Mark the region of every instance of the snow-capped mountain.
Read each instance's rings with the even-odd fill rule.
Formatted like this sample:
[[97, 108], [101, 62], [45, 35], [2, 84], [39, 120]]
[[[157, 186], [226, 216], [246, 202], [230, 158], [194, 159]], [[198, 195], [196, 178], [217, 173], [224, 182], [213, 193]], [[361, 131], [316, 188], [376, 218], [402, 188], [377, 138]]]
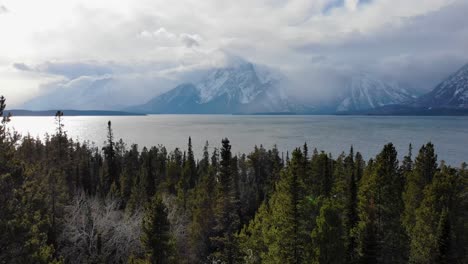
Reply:
[[345, 97], [337, 107], [336, 111], [340, 112], [345, 111], [352, 111], [370, 109], [381, 107], [387, 105], [407, 103], [416, 97], [411, 92], [397, 84], [396, 82], [390, 83], [382, 81], [369, 74], [361, 73], [352, 77], [346, 91], [347, 93]]
[[416, 105], [429, 108], [468, 108], [468, 64], [467, 64], [450, 76], [437, 86], [430, 92], [422, 96], [416, 101]]
[[180, 85], [171, 90], [156, 97], [143, 105], [128, 109], [127, 110], [150, 113], [247, 113], [270, 112], [289, 112], [293, 109], [280, 85], [281, 78], [267, 69], [248, 62], [238, 63], [238, 64], [216, 69], [212, 71], [199, 82], [195, 84], [189, 83]]

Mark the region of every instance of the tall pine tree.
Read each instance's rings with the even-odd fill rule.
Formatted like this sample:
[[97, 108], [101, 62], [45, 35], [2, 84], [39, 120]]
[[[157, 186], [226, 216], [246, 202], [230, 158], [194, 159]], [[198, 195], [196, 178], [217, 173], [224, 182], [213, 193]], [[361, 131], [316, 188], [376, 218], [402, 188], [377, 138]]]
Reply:
[[145, 208], [145, 214], [142, 223], [142, 232], [141, 241], [146, 250], [146, 256], [150, 263], [155, 264], [160, 264], [175, 263], [173, 239], [170, 232], [170, 224], [168, 220], [167, 209], [160, 197], [154, 196]]

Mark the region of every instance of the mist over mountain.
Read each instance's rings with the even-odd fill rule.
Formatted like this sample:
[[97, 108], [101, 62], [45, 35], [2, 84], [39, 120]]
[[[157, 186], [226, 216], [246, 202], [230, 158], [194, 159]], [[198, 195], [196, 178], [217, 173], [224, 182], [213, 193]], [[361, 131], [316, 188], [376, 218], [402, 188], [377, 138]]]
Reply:
[[415, 105], [430, 108], [444, 107], [449, 108], [468, 108], [468, 63], [461, 68], [453, 74], [447, 78], [438, 85], [430, 92], [422, 96], [416, 100]]
[[381, 80], [369, 74], [363, 73], [359, 73], [351, 78], [346, 90], [347, 94], [345, 97], [337, 107], [335, 111], [349, 111], [371, 109], [388, 105], [406, 103], [410, 102], [416, 98], [415, 94], [411, 91], [399, 85], [398, 83], [394, 82], [389, 83]]
[[169, 91], [154, 98], [142, 105], [128, 108], [127, 110], [132, 111], [150, 113], [210, 113], [214, 114], [229, 113], [247, 113], [270, 112], [293, 112], [298, 108], [290, 102], [282, 86], [282, 78], [280, 74], [276, 74], [266, 68], [261, 67], [248, 62], [241, 62], [221, 68], [214, 69], [200, 81], [194, 84], [190, 83], [182, 84]]
[[249, 62], [242, 63], [224, 68], [215, 69], [196, 84], [188, 83], [179, 85], [173, 89], [150, 100], [145, 104], [125, 109], [126, 110], [147, 113], [272, 113], [285, 113], [289, 112], [298, 113], [333, 113], [337, 111], [347, 111], [371, 109], [387, 105], [409, 102], [416, 97], [413, 93], [394, 82], [390, 83], [381, 80], [376, 77], [366, 73], [359, 73], [351, 77], [345, 87], [329, 101], [305, 101], [288, 95], [283, 88], [289, 84], [287, 79], [280, 74], [253, 64]]
[[[106, 73], [86, 76], [72, 76], [65, 82], [59, 82], [56, 88], [25, 103], [22, 108], [35, 110], [66, 109], [89, 110], [120, 110], [144, 113], [211, 114], [254, 113], [291, 113], [314, 114], [332, 114], [336, 112], [344, 112], [363, 111], [391, 105], [411, 105], [419, 107], [446, 108], [462, 108], [467, 106], [467, 79], [468, 65], [463, 67], [440, 84], [432, 91], [420, 97], [421, 92], [402, 84], [397, 80], [382, 77], [376, 74], [363, 71], [349, 72], [345, 75], [331, 75], [326, 79], [311, 80], [301, 84], [302, 88], [298, 89], [295, 77], [276, 69], [250, 62], [242, 58], [231, 56], [222, 64], [191, 70], [191, 75], [184, 72], [173, 74], [168, 77], [156, 77], [143, 82], [116, 74], [100, 66], [99, 71]], [[331, 89], [326, 96], [315, 91], [316, 87], [323, 90]], [[92, 69], [85, 68], [89, 75]]]
[[431, 91], [413, 99], [380, 106], [375, 108], [363, 109], [353, 109], [344, 111], [345, 114], [385, 115], [468, 115], [468, 63], [457, 71], [446, 78]]

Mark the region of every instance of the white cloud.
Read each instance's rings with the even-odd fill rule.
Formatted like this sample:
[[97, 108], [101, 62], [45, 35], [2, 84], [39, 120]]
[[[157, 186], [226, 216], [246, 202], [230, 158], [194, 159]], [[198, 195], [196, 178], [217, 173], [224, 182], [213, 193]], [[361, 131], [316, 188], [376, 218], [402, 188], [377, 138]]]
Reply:
[[[10, 101], [20, 102], [48, 89], [44, 78], [25, 78], [27, 74], [46, 75], [70, 81], [81, 76], [98, 76], [110, 73], [114, 76], [133, 76], [134, 83], [147, 82], [156, 75], [173, 73], [178, 71], [195, 72], [189, 76], [195, 76], [199, 69], [224, 63], [226, 54], [235, 54], [252, 61], [280, 69], [303, 85], [291, 88], [311, 96], [331, 90], [327, 86], [339, 86], [333, 77], [345, 74], [345, 69], [371, 68], [379, 74], [402, 78], [413, 85], [427, 89], [428, 85], [437, 81], [434, 76], [442, 76], [458, 67], [468, 56], [464, 47], [468, 46], [468, 17], [464, 15], [468, 9], [468, 3], [464, 0], [421, 0], [417, 1], [399, 0], [291, 0], [287, 1], [269, 0], [252, 1], [248, 0], [229, 1], [211, 0], [139, 0], [99, 0], [47, 0], [39, 1], [17, 0], [3, 0], [1, 6], [8, 10], [0, 16], [0, 31], [3, 37], [0, 43], [0, 57], [0, 87], [8, 87]], [[162, 91], [167, 88], [153, 89], [148, 93]], [[180, 75], [174, 74], [169, 78], [176, 79]], [[408, 74], [408, 67], [412, 69], [412, 75]], [[30, 92], [14, 92], [25, 90]]]
[[5, 13], [9, 12], [8, 11], [8, 10], [4, 5], [0, 5], [0, 14]]

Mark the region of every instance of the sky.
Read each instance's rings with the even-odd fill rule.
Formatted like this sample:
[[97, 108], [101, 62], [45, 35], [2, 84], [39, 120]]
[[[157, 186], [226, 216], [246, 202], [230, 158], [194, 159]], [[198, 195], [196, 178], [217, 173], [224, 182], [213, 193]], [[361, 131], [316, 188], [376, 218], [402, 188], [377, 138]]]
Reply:
[[[388, 80], [395, 80], [406, 86], [422, 91], [429, 91], [440, 81], [468, 62], [468, 1], [462, 0], [240, 0], [233, 1], [215, 0], [41, 0], [0, 0], [0, 94], [5, 96], [10, 107], [20, 107], [33, 98], [67, 89], [77, 90], [95, 85], [99, 95], [108, 94], [109, 105], [126, 105], [140, 103], [183, 82], [196, 80], [209, 69], [229, 64], [232, 58], [240, 58], [278, 70], [289, 79], [288, 93], [305, 98], [320, 98], [337, 92], [349, 76], [361, 72], [367, 72]], [[90, 95], [78, 93], [77, 97]]]

